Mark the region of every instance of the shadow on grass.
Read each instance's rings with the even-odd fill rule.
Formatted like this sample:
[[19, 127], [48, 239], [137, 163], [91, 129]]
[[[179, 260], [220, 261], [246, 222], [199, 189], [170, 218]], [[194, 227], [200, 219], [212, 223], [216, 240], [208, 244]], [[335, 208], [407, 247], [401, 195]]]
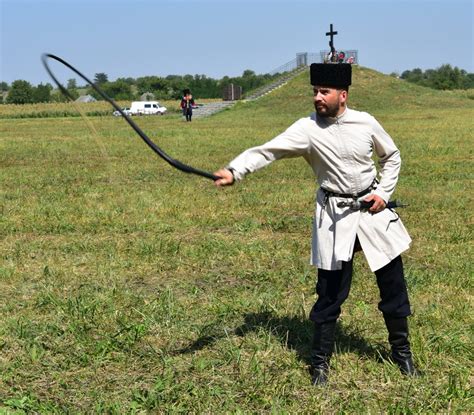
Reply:
[[[248, 333], [265, 331], [276, 338], [287, 348], [295, 351], [299, 359], [308, 364], [310, 363], [310, 350], [313, 332], [313, 323], [307, 319], [296, 316], [288, 317], [280, 317], [266, 311], [257, 313], [249, 313], [244, 316], [244, 324], [231, 331], [225, 331], [220, 324], [204, 326], [201, 331], [202, 335], [195, 341], [186, 347], [177, 351], [176, 354], [183, 354], [192, 353], [210, 346], [222, 339], [234, 335], [244, 338]], [[336, 331], [336, 353], [347, 352], [355, 353], [364, 358], [380, 361], [388, 359], [388, 354], [385, 348], [379, 344], [371, 345], [361, 336], [357, 333], [349, 330], [338, 323]]]

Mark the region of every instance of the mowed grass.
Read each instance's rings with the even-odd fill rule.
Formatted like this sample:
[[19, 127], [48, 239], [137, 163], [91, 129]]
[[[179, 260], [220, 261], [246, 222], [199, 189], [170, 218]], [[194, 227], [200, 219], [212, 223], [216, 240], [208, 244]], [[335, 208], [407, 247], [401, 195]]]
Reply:
[[[361, 254], [357, 254], [353, 286], [340, 320], [329, 386], [321, 389], [311, 386], [307, 369], [312, 326], [307, 317], [314, 300], [315, 270], [308, 264], [311, 226], [316, 186], [309, 167], [300, 158], [277, 162], [230, 188], [216, 189], [210, 180], [179, 173], [153, 154], [121, 119], [109, 116], [89, 118], [98, 133], [92, 132], [81, 118], [11, 119], [0, 123], [1, 240], [0, 257], [0, 412], [11, 413], [383, 413], [473, 413], [472, 390], [472, 117], [474, 103], [468, 94], [434, 91], [408, 84], [364, 68], [355, 68], [350, 106], [376, 115], [402, 151], [403, 165], [396, 196], [411, 204], [401, 215], [415, 242], [404, 257], [414, 315], [410, 318], [412, 350], [424, 376], [416, 379], [404, 378], [388, 360], [388, 346], [382, 317], [377, 309], [378, 293], [374, 278]], [[144, 131], [175, 158], [210, 172], [224, 165], [244, 149], [266, 141], [312, 110], [311, 91], [306, 73], [258, 102], [242, 103], [213, 117], [185, 123], [177, 116], [137, 118]]]

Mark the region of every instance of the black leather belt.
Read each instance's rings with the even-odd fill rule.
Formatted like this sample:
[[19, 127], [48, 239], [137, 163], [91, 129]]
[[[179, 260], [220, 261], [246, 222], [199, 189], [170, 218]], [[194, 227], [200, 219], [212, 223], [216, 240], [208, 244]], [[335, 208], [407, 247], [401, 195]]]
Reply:
[[330, 197], [350, 198], [355, 200], [371, 192], [375, 188], [378, 182], [375, 178], [371, 185], [366, 189], [356, 194], [352, 194], [342, 193], [333, 192], [322, 187], [321, 188], [324, 194], [324, 197], [322, 205], [322, 209], [320, 219], [320, 224], [322, 220], [326, 209], [326, 206]]
[[327, 197], [351, 198], [357, 199], [369, 193], [374, 189], [373, 185], [370, 186], [370, 187], [356, 194], [340, 193], [333, 192], [328, 190], [324, 188], [321, 188], [321, 189]]

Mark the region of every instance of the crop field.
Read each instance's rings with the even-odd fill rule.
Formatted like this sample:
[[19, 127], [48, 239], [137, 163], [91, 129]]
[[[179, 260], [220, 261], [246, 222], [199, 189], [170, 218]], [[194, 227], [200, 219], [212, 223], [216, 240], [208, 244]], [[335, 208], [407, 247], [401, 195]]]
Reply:
[[[23, 104], [24, 105], [14, 104], [8, 104], [0, 105], [0, 119], [29, 118], [59, 118], [57, 117], [106, 116], [111, 115], [114, 110], [111, 105], [104, 101], [98, 101], [90, 103], [69, 103], [71, 102], [57, 103]], [[176, 114], [180, 113], [180, 102], [175, 100], [159, 100], [160, 104], [167, 108], [167, 113]], [[122, 107], [130, 107], [131, 101], [118, 101], [117, 104]], [[201, 104], [216, 101], [216, 99], [200, 99], [197, 103]]]
[[[307, 317], [315, 298], [315, 269], [309, 265], [311, 227], [316, 186], [310, 169], [302, 159], [280, 160], [231, 187], [218, 190], [210, 180], [181, 173], [153, 154], [121, 118], [111, 116], [107, 108], [89, 112], [87, 124], [81, 116], [20, 116], [32, 109], [16, 107], [14, 116], [0, 105], [0, 414], [41, 413], [182, 413], [205, 414], [228, 413], [388, 413], [392, 414], [473, 413], [472, 389], [473, 277], [472, 213], [473, 145], [472, 134], [473, 92], [444, 92], [418, 87], [365, 68], [356, 68], [348, 106], [372, 113], [392, 136], [402, 153], [402, 170], [395, 196], [410, 204], [399, 212], [414, 241], [404, 258], [413, 314], [410, 318], [412, 352], [424, 376], [413, 379], [404, 377], [388, 359], [387, 333], [379, 310], [377, 285], [362, 253], [356, 255], [353, 285], [339, 322], [329, 386], [313, 388], [308, 372], [309, 346], [313, 328]], [[312, 112], [312, 93], [307, 74], [303, 74], [259, 101], [242, 103], [217, 115], [187, 123], [177, 114], [136, 119], [143, 130], [175, 159], [213, 172], [247, 148], [269, 140], [299, 118]]]

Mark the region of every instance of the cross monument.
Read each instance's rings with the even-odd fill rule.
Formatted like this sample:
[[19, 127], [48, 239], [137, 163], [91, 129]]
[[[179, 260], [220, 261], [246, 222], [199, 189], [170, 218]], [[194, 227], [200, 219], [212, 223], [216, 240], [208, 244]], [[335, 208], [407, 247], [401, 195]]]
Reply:
[[330, 40], [329, 45], [331, 49], [331, 61], [335, 56], [336, 52], [333, 41], [334, 37], [334, 35], [337, 35], [338, 33], [337, 31], [333, 31], [333, 24], [330, 24], [330, 31], [328, 32], [326, 32], [326, 36], [330, 36]]

